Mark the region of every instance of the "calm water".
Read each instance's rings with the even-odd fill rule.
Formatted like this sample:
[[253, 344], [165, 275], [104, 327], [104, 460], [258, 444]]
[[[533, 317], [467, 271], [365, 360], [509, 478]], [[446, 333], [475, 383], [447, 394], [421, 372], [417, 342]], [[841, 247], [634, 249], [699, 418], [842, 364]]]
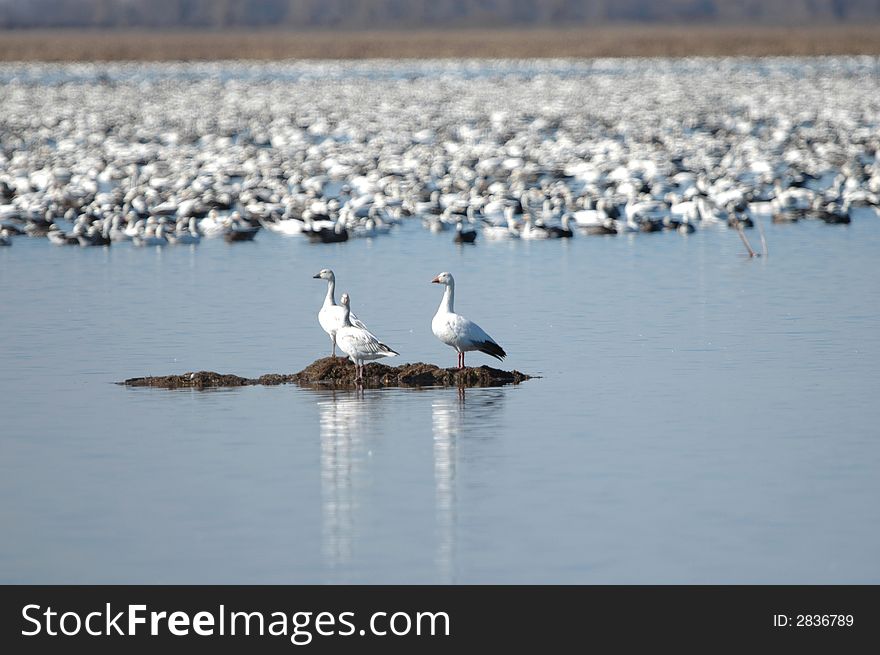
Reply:
[[[483, 243], [457, 249], [448, 234], [431, 235], [415, 224], [379, 240], [324, 246], [262, 233], [252, 245], [206, 241], [194, 249], [64, 248], [22, 238], [0, 252], [0, 394], [3, 426], [0, 441], [0, 582], [81, 583], [531, 582], [590, 583], [880, 582], [880, 404], [876, 400], [880, 354], [880, 219], [868, 211], [847, 227], [810, 223], [767, 227], [771, 258], [747, 261], [736, 233], [722, 229], [550, 242]], [[434, 339], [429, 324], [442, 292], [428, 281], [443, 269], [457, 275], [457, 309], [479, 321], [509, 352], [508, 366], [544, 377], [515, 387], [458, 391], [445, 389], [322, 392], [286, 387], [197, 392], [128, 389], [112, 383], [130, 376], [208, 369], [245, 375], [297, 371], [329, 349], [315, 316], [326, 287], [310, 276], [323, 267], [332, 267], [358, 314], [407, 361], [455, 362], [455, 353]], [[490, 363], [472, 353], [469, 364]]]

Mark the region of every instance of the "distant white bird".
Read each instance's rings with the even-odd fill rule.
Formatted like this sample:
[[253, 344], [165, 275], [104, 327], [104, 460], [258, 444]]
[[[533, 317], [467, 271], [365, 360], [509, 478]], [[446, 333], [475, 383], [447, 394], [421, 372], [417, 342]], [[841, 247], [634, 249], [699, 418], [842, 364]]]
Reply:
[[398, 353], [385, 344], [379, 341], [374, 335], [364, 328], [353, 325], [351, 321], [350, 302], [349, 295], [344, 292], [340, 301], [343, 312], [343, 324], [336, 332], [336, 341], [342, 351], [346, 353], [357, 368], [356, 380], [363, 380], [363, 368], [365, 362], [399, 355]]
[[502, 347], [474, 322], [454, 312], [454, 278], [449, 272], [442, 272], [430, 282], [442, 284], [446, 287], [439, 307], [432, 321], [432, 331], [439, 340], [455, 349], [458, 353], [458, 369], [465, 368], [465, 352], [477, 350], [501, 360], [507, 355]]
[[598, 207], [595, 209], [583, 209], [573, 212], [572, 217], [579, 227], [597, 227], [605, 224], [608, 219], [608, 217], [603, 208]]
[[111, 241], [116, 242], [129, 240], [129, 237], [125, 233], [121, 226], [122, 216], [117, 214], [110, 219], [110, 227], [108, 231], [108, 235]]
[[298, 218], [282, 218], [278, 220], [270, 220], [259, 218], [260, 222], [267, 230], [283, 236], [291, 236], [301, 234], [304, 230], [305, 226], [305, 222]]
[[[336, 331], [343, 326], [343, 321], [346, 310], [335, 302], [335, 273], [329, 269], [323, 269], [312, 278], [328, 280], [327, 292], [324, 302], [318, 314], [319, 323], [324, 331], [329, 335], [332, 346], [332, 352], [331, 356], [336, 357]], [[351, 312], [350, 321], [353, 326], [366, 330], [366, 326]]]
[[696, 196], [694, 201], [696, 205], [697, 214], [702, 222], [707, 224], [714, 223], [726, 223], [730, 216], [728, 211], [723, 208], [718, 206], [706, 196]]
[[544, 226], [538, 226], [533, 223], [532, 213], [527, 204], [523, 204], [523, 225], [520, 231], [519, 235], [521, 239], [532, 240], [546, 239], [550, 237], [549, 231]]
[[220, 216], [219, 212], [215, 209], [211, 209], [207, 217], [202, 219], [198, 225], [198, 231], [207, 238], [221, 237], [228, 229], [229, 225], [229, 218]]
[[[132, 218], [137, 215], [132, 213], [126, 226], [122, 231], [123, 233], [121, 239], [117, 234], [117, 240], [127, 240], [139, 235], [145, 230], [146, 223], [145, 219], [140, 219]], [[113, 236], [112, 229], [111, 231], [111, 239]]]
[[514, 218], [514, 206], [509, 206], [504, 208], [504, 216], [506, 225], [494, 225], [490, 224], [484, 225], [483, 230], [484, 235], [487, 239], [498, 240], [503, 239], [518, 238], [519, 236]]

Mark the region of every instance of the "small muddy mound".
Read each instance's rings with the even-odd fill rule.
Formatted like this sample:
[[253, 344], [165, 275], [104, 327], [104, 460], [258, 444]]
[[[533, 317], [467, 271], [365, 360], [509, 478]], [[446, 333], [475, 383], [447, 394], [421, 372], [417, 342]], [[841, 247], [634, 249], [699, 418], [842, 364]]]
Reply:
[[236, 387], [257, 384], [255, 380], [227, 374], [221, 374], [209, 371], [200, 371], [175, 375], [131, 378], [119, 383], [127, 386], [142, 387], [154, 387], [170, 389], [191, 388]]
[[362, 383], [355, 383], [355, 367], [348, 359], [327, 357], [317, 360], [297, 374], [265, 374], [256, 379], [207, 371], [191, 372], [178, 375], [130, 378], [118, 384], [137, 387], [152, 387], [169, 389], [192, 388], [197, 389], [259, 385], [277, 385], [294, 383], [302, 386], [343, 389], [361, 386], [368, 388], [443, 386], [484, 387], [517, 384], [532, 377], [516, 371], [505, 371], [485, 366], [460, 370], [453, 368], [440, 368], [434, 365], [422, 363], [406, 364], [396, 367], [375, 363], [367, 364], [364, 369], [364, 379]]
[[[372, 388], [387, 387], [455, 386], [474, 387], [499, 386], [510, 384], [517, 384], [532, 377], [517, 371], [505, 371], [485, 366], [460, 370], [453, 368], [444, 369], [431, 364], [422, 363], [406, 364], [394, 367], [376, 363], [368, 363], [364, 368], [363, 386]], [[294, 382], [303, 386], [316, 386], [342, 388], [355, 386], [355, 367], [346, 358], [328, 358], [318, 360], [292, 377]]]

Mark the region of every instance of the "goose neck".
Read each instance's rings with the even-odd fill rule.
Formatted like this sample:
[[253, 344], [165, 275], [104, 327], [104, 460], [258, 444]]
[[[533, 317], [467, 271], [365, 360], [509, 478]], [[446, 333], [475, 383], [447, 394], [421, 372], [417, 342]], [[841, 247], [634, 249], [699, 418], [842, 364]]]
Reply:
[[446, 284], [443, 296], [441, 300], [439, 311], [447, 313], [454, 313], [454, 283], [450, 282]]
[[325, 297], [324, 306], [336, 306], [335, 297], [335, 278], [330, 278], [328, 281], [327, 292]]

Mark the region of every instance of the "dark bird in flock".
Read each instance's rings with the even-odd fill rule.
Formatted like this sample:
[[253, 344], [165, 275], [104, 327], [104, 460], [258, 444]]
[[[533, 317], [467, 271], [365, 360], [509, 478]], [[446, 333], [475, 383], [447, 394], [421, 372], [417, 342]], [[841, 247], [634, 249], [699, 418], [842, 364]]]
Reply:
[[235, 226], [224, 233], [224, 240], [229, 243], [245, 241], [252, 241], [260, 229], [260, 226], [247, 225], [249, 226]]
[[313, 214], [307, 211], [303, 215], [305, 226], [303, 233], [307, 235], [310, 241], [314, 243], [338, 243], [347, 241], [349, 238], [349, 233], [346, 227], [346, 219], [348, 214], [345, 212], [341, 212], [336, 216], [335, 221], [329, 214]]
[[338, 243], [347, 241], [349, 237], [347, 229], [339, 223], [333, 228], [323, 227], [317, 230], [311, 230], [305, 231], [311, 242], [318, 243]]
[[460, 244], [475, 243], [477, 235], [476, 230], [472, 227], [465, 229], [462, 222], [456, 223], [456, 233], [453, 239], [454, 243]]
[[562, 223], [561, 227], [553, 225], [547, 227], [548, 235], [551, 238], [573, 238], [573, 231], [570, 226], [570, 215], [566, 213], [562, 215], [561, 223]]
[[851, 220], [848, 208], [845, 204], [841, 205], [832, 202], [825, 207], [825, 208], [818, 211], [818, 217], [826, 223], [829, 224], [849, 224]]

